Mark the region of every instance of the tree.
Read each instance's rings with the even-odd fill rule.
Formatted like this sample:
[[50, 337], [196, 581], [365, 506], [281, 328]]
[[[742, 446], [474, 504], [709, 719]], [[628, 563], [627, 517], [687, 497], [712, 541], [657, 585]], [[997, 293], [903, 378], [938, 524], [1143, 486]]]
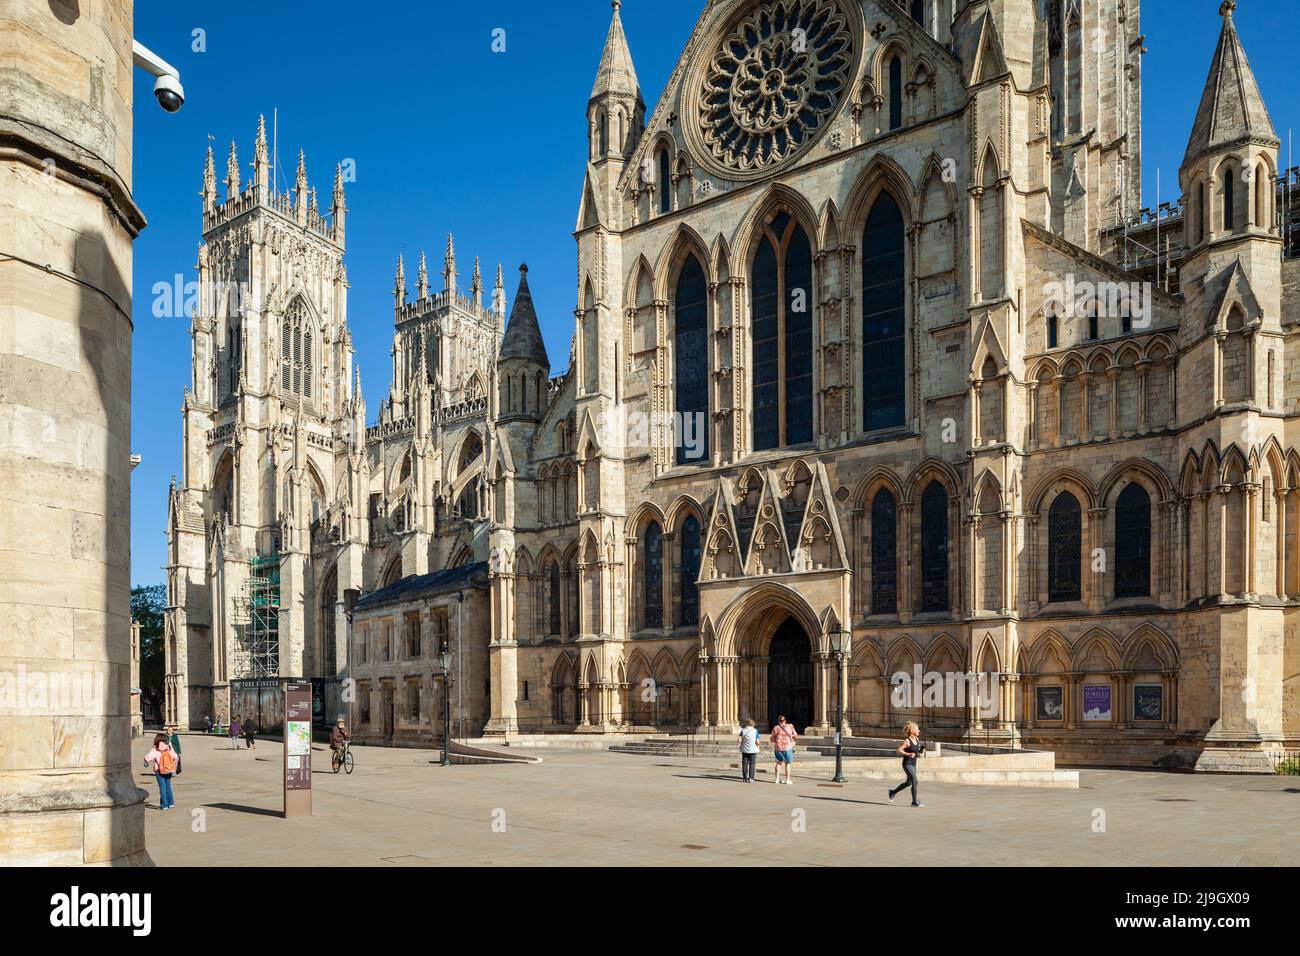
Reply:
[[164, 612], [166, 605], [166, 587], [162, 584], [133, 587], [131, 594], [131, 619], [141, 625], [140, 670], [140, 684], [142, 701], [148, 701], [158, 713], [162, 713], [164, 696], [165, 652], [164, 647]]

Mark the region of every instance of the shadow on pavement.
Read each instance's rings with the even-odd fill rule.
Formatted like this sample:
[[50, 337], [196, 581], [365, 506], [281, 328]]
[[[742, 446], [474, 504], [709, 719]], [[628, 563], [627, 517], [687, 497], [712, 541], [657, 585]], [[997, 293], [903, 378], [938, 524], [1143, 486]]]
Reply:
[[257, 815], [270, 816], [279, 818], [283, 816], [283, 811], [277, 810], [226, 803], [206, 804], [207, 808], [227, 810], [233, 812], [247, 813]]

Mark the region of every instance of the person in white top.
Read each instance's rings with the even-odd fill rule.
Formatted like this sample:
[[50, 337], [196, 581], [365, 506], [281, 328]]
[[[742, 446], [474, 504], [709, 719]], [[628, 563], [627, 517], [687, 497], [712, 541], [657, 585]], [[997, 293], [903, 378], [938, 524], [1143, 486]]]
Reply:
[[746, 719], [739, 735], [739, 744], [741, 757], [742, 783], [754, 782], [756, 770], [757, 756], [760, 750], [758, 733], [752, 719]]

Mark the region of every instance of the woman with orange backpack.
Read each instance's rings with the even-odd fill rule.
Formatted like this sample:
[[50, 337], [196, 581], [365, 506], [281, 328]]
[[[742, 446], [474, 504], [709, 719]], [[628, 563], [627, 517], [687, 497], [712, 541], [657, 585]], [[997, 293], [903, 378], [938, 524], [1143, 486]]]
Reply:
[[155, 736], [153, 747], [144, 758], [144, 764], [147, 768], [152, 765], [158, 783], [159, 791], [160, 810], [172, 809], [175, 805], [172, 790], [172, 779], [178, 768], [179, 763], [177, 753], [172, 747], [166, 734], [160, 733]]

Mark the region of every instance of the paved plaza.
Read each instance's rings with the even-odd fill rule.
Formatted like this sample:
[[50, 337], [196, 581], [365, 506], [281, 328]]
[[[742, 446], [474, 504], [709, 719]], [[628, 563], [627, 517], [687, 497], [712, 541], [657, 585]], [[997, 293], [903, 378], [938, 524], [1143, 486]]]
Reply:
[[[279, 818], [282, 747], [262, 740], [255, 751], [230, 751], [228, 741], [187, 735], [175, 811], [158, 812], [156, 786], [150, 773], [137, 774], [150, 793], [146, 814], [148, 850], [158, 865], [233, 866], [330, 865], [761, 865], [1298, 865], [1300, 852], [1293, 838], [1300, 823], [1300, 779], [1282, 777], [1200, 776], [1119, 771], [1082, 771], [1079, 791], [929, 784], [923, 791], [924, 810], [912, 810], [904, 796], [891, 807], [880, 782], [857, 780], [836, 788], [823, 776], [776, 787], [767, 773], [754, 785], [739, 784], [723, 761], [653, 758], [596, 751], [545, 749], [542, 764], [439, 767], [437, 751], [356, 748], [357, 770], [351, 777], [329, 773], [327, 748], [314, 752], [314, 817], [290, 821]], [[196, 832], [195, 808], [202, 808], [205, 832]], [[1104, 812], [1105, 832], [1093, 832], [1098, 811]], [[133, 748], [137, 766], [147, 743], [139, 739]]]

